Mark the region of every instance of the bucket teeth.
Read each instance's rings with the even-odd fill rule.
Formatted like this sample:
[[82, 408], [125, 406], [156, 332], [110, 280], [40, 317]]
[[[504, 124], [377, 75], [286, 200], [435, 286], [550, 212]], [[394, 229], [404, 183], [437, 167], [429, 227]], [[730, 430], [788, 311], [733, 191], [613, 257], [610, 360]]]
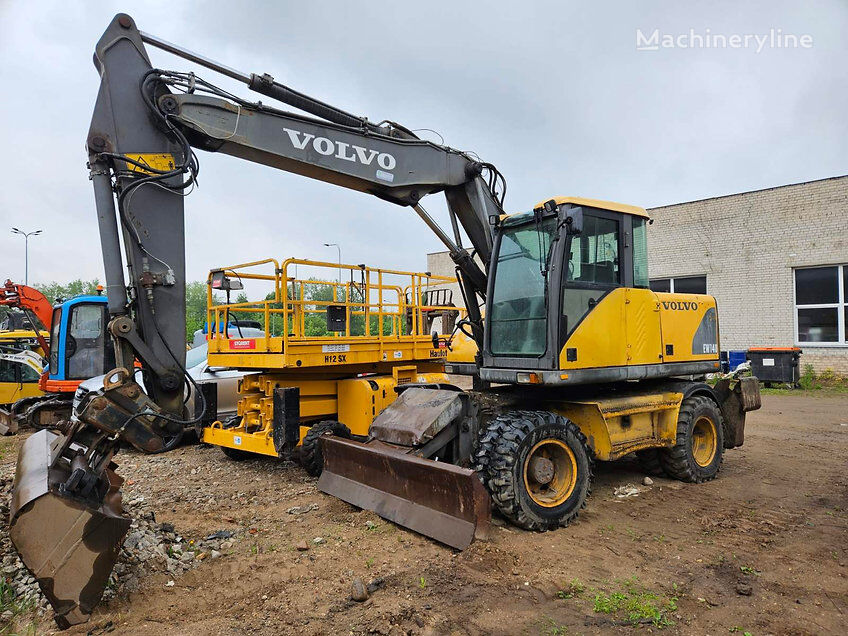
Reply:
[[382, 517], [458, 549], [465, 549], [475, 539], [485, 539], [488, 535], [491, 517], [490, 498], [475, 471], [448, 464], [425, 459], [403, 452], [392, 446], [373, 440], [365, 444], [332, 436], [326, 435], [320, 439], [324, 461], [324, 468], [318, 483], [319, 490], [359, 507], [373, 511]]
[[10, 536], [24, 564], [37, 580], [41, 589], [54, 609], [56, 623], [63, 628], [86, 621], [100, 600], [130, 524], [130, 518], [123, 516], [118, 489], [123, 480], [108, 468], [99, 478], [102, 482], [93, 490], [106, 493], [102, 502], [84, 501], [68, 494], [62, 487], [72, 474], [71, 462], [57, 455], [63, 448], [60, 436], [45, 429], [32, 435], [23, 445], [19, 454], [10, 512]]

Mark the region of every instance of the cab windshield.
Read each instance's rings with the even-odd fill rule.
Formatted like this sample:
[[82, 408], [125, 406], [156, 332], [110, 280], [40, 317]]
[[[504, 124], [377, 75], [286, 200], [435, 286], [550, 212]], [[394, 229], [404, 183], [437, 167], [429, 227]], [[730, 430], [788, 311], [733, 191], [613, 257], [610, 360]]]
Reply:
[[550, 250], [558, 218], [552, 215], [538, 224], [533, 221], [513, 225], [507, 221], [503, 229], [496, 260], [495, 277], [488, 320], [490, 331], [490, 349], [493, 355], [518, 356], [542, 356], [546, 350], [546, 282], [544, 273], [547, 269]]

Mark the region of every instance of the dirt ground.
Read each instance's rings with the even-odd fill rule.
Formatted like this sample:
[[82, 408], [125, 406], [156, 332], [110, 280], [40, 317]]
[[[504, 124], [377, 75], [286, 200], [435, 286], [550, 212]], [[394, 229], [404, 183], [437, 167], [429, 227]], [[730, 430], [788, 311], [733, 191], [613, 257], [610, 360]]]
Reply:
[[[323, 494], [298, 466], [268, 459], [232, 462], [214, 447], [188, 446], [162, 457], [123, 452], [117, 459], [126, 482], [125, 500], [142, 498], [156, 513], [156, 522], [171, 522], [187, 541], [224, 529], [236, 532], [231, 547], [180, 576], [150, 572], [132, 594], [119, 589], [113, 599], [101, 605], [90, 622], [66, 633], [175, 634], [586, 634], [643, 632], [677, 634], [846, 634], [848, 626], [848, 396], [822, 397], [765, 395], [762, 410], [749, 414], [745, 446], [727, 453], [718, 480], [695, 486], [657, 477], [652, 486], [642, 486], [643, 475], [633, 463], [600, 464], [589, 506], [570, 527], [543, 534], [528, 533], [498, 522], [490, 541], [475, 543], [463, 552], [454, 551]], [[0, 441], [2, 477], [10, 478], [21, 436]], [[364, 604], [350, 600], [351, 583], [355, 576], [378, 587]], [[53, 629], [48, 620], [21, 616], [20, 629], [41, 632]], [[615, 487], [636, 484], [641, 492], [626, 498], [615, 497]], [[304, 540], [310, 547], [304, 552], [295, 547]]]

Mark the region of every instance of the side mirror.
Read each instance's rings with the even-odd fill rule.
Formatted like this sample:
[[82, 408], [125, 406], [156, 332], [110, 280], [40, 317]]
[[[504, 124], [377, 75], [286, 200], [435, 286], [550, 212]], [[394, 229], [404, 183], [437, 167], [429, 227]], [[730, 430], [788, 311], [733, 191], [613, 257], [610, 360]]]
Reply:
[[574, 207], [565, 211], [565, 220], [567, 234], [572, 235], [578, 235], [582, 233], [583, 227], [583, 211], [582, 207]]

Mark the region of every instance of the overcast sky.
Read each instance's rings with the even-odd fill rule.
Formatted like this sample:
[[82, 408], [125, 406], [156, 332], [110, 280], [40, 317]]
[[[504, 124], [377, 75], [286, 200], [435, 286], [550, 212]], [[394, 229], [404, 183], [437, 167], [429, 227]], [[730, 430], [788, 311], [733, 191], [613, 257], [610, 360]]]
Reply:
[[[243, 71], [272, 74], [278, 81], [374, 121], [391, 119], [412, 128], [437, 129], [448, 145], [473, 152], [498, 166], [508, 179], [507, 211], [521, 211], [552, 195], [569, 194], [620, 201], [650, 207], [848, 173], [848, 4], [845, 0], [682, 3], [678, 0], [626, 0], [619, 2], [309, 2], [61, 2], [0, 0], [0, 109], [3, 149], [0, 153], [0, 277], [23, 279], [23, 240], [8, 228], [43, 229], [43, 235], [30, 240], [30, 283], [103, 277], [92, 191], [85, 166], [84, 142], [99, 81], [91, 60], [95, 43], [116, 12], [129, 10], [140, 28]], [[335, 260], [336, 251], [321, 244], [338, 242], [345, 262], [418, 270], [425, 267], [425, 254], [443, 247], [412, 211], [360, 194], [223, 156], [201, 153], [201, 183], [186, 204], [188, 278], [204, 279], [209, 268], [272, 256]], [[809, 48], [760, 48], [751, 39], [747, 48], [681, 48], [692, 29], [696, 35], [790, 34], [811, 36]], [[255, 101], [261, 96], [151, 48], [153, 64], [173, 70], [192, 70]], [[675, 48], [637, 51], [637, 31], [675, 36]], [[443, 198], [438, 194], [423, 202], [438, 218], [445, 220]]]

